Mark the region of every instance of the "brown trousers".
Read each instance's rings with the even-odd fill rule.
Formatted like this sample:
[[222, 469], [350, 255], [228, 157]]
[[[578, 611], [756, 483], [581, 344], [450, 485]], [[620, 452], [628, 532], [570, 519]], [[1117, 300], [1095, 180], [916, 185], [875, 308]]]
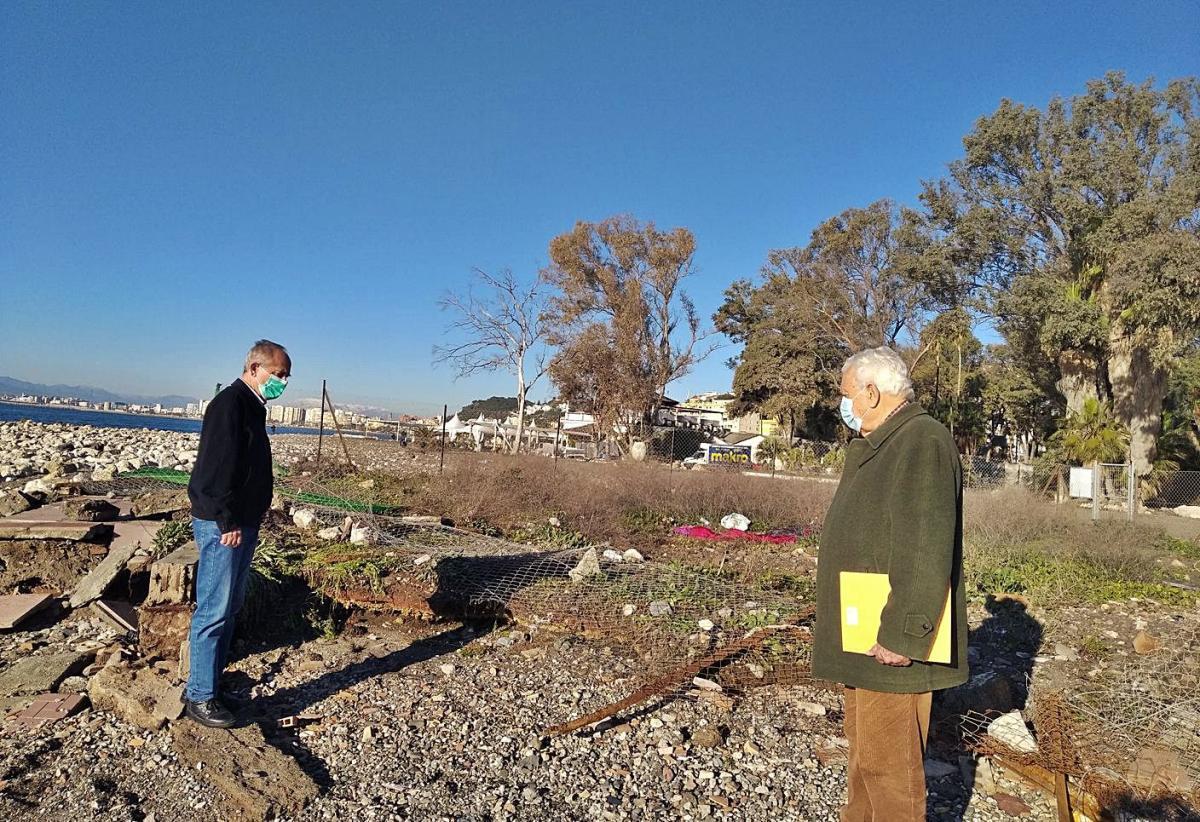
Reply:
[[928, 733], [932, 694], [928, 692], [913, 694], [893, 694], [845, 687], [845, 733], [849, 743], [847, 779], [848, 783], [848, 799], [840, 815], [841, 822], [924, 822], [926, 817], [926, 788], [923, 762]]

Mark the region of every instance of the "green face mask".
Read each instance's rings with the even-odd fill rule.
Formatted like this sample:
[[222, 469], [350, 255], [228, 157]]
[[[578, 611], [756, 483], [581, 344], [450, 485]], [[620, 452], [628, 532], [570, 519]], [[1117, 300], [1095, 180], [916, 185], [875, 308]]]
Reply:
[[286, 387], [287, 383], [273, 374], [270, 374], [266, 382], [260, 385], [260, 390], [261, 394], [265, 400], [272, 400], [277, 398], [282, 395]]

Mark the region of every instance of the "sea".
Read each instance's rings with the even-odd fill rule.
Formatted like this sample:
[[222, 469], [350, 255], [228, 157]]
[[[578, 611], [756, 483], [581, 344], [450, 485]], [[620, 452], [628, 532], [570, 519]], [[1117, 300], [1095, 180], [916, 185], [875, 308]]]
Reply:
[[[41, 423], [61, 423], [99, 427], [144, 429], [199, 433], [201, 429], [201, 420], [110, 411], [101, 411], [63, 406], [46, 406], [0, 401], [0, 422], [29, 420]], [[276, 425], [275, 429], [267, 428], [274, 433], [304, 434], [315, 435], [319, 432], [314, 428]]]

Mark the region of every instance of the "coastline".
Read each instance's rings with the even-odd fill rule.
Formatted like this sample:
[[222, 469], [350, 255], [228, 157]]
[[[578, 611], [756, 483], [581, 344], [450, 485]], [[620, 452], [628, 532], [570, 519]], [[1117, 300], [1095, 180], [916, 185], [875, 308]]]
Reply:
[[[4, 399], [0, 399], [0, 404], [12, 406], [50, 409], [54, 410], [61, 409], [78, 412], [111, 414], [118, 415], [128, 418], [145, 418], [164, 419], [195, 422], [199, 423], [203, 421], [203, 416], [192, 416], [152, 413], [133, 412], [117, 409], [103, 409], [91, 407], [85, 408], [77, 406], [62, 404], [50, 404], [22, 402]], [[291, 428], [310, 428], [314, 431], [318, 431], [318, 426], [310, 426], [303, 424], [290, 423], [285, 426]]]

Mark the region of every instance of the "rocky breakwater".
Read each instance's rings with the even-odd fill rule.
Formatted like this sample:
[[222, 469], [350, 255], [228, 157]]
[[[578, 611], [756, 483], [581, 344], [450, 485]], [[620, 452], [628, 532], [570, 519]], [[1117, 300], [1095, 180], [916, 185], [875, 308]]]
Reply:
[[109, 428], [52, 423], [37, 423], [27, 420], [0, 424], [0, 482], [44, 475], [69, 479], [109, 480], [117, 474], [146, 467], [158, 467], [190, 472], [196, 460], [199, 434], [145, 429]]

